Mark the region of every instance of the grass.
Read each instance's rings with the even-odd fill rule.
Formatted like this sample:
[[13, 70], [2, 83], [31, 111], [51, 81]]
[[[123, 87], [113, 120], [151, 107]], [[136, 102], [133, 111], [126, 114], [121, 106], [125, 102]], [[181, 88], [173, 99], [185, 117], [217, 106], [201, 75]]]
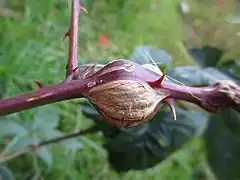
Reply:
[[[190, 64], [195, 62], [187, 55], [183, 43], [184, 39], [187, 45], [213, 44], [229, 50], [229, 57], [239, 57], [238, 44], [236, 37], [237, 27], [227, 23], [223, 20], [231, 11], [231, 1], [221, 8], [216, 3], [213, 7], [213, 1], [204, 1], [198, 4], [194, 0], [189, 1], [192, 8], [191, 14], [182, 16], [177, 8], [178, 0], [165, 0], [140, 1], [134, 0], [125, 2], [120, 0], [113, 1], [105, 0], [87, 0], [85, 5], [89, 11], [89, 15], [82, 14], [80, 21], [79, 44], [80, 48], [79, 57], [79, 63], [85, 63], [89, 61], [106, 61], [118, 58], [129, 58], [133, 49], [139, 45], [148, 44], [164, 49], [173, 56], [174, 65]], [[7, 13], [1, 14], [0, 25], [0, 85], [4, 92], [4, 98], [10, 97], [36, 89], [32, 81], [36, 79], [46, 84], [55, 84], [64, 79], [66, 62], [68, 50], [68, 41], [63, 42], [62, 39], [69, 26], [69, 19], [70, 1], [60, 0], [11, 0], [8, 4], [1, 7]], [[155, 167], [141, 172], [132, 171], [125, 174], [118, 174], [112, 170], [107, 161], [107, 154], [102, 145], [101, 134], [79, 137], [85, 149], [76, 153], [66, 153], [58, 146], [54, 147], [54, 161], [53, 166], [47, 167], [40, 161], [30, 156], [13, 160], [9, 164], [18, 179], [23, 179], [37, 172], [45, 179], [51, 180], [56, 179], [62, 180], [67, 179], [89, 179], [98, 180], [119, 179], [130, 180], [138, 179], [175, 180], [198, 179], [202, 177], [193, 176], [198, 169], [200, 174], [204, 172], [211, 179], [208, 166], [205, 161], [204, 149], [200, 140], [194, 140], [186, 147]], [[75, 100], [70, 102], [58, 103], [49, 106], [57, 106], [62, 107], [60, 127], [67, 132], [76, 129], [85, 129], [92, 122], [81, 114], [80, 108], [76, 108]], [[27, 111], [10, 116], [10, 118], [25, 121], [31, 121], [34, 110]], [[106, 34], [111, 42], [111, 46], [107, 48], [102, 48], [97, 44], [100, 34]], [[192, 148], [191, 155], [187, 152]]]

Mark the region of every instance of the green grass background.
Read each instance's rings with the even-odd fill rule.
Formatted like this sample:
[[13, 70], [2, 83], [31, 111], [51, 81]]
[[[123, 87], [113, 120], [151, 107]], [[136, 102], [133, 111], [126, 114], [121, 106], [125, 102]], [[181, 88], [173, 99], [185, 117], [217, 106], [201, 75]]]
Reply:
[[[232, 25], [224, 21], [226, 17], [233, 14], [235, 6], [233, 0], [204, 0], [200, 1], [188, 0], [191, 9], [189, 14], [182, 15], [178, 7], [180, 0], [133, 0], [129, 1], [119, 0], [85, 0], [84, 3], [90, 14], [81, 14], [79, 36], [79, 64], [91, 61], [111, 60], [118, 58], [129, 58], [134, 48], [140, 45], [149, 45], [166, 50], [173, 57], [174, 65], [193, 64], [192, 58], [187, 55], [183, 40], [187, 46], [211, 44], [224, 49], [228, 51], [227, 56], [233, 58], [239, 58], [239, 39], [236, 35], [239, 29], [239, 25]], [[4, 98], [15, 96], [22, 93], [37, 89], [32, 80], [38, 80], [47, 85], [56, 84], [63, 80], [65, 75], [65, 68], [68, 52], [68, 41], [61, 41], [69, 26], [70, 0], [12, 0], [8, 1], [0, 0], [0, 17], [0, 80]], [[102, 148], [102, 134], [79, 137], [84, 147], [80, 152], [65, 153], [61, 147], [54, 145], [54, 162], [51, 167], [47, 167], [33, 154], [18, 158], [8, 163], [18, 179], [27, 179], [31, 174], [37, 174], [40, 179], [55, 180], [76, 179], [111, 180], [125, 179], [129, 180], [142, 179], [167, 180], [214, 179], [205, 159], [204, 148], [200, 139], [193, 140], [184, 148], [155, 167], [142, 171], [133, 171], [123, 174], [118, 174], [112, 170], [108, 163], [106, 151]], [[74, 101], [57, 103], [49, 106], [57, 106], [62, 108], [60, 128], [66, 132], [70, 132], [76, 129], [86, 129], [92, 122], [81, 114], [81, 110]], [[31, 121], [34, 110], [28, 110], [10, 117], [23, 121]], [[107, 34], [112, 45], [106, 49], [98, 46], [97, 41], [101, 34]]]

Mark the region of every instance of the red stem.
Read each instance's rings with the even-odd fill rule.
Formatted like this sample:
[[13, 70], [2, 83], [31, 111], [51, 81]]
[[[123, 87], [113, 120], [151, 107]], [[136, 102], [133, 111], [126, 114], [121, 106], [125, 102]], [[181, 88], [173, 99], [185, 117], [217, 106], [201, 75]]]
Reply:
[[[174, 98], [175, 99], [182, 100], [194, 103], [198, 105], [204, 109], [210, 112], [217, 112], [225, 108], [229, 107], [233, 107], [237, 105], [239, 105], [237, 99], [239, 99], [237, 90], [233, 87], [229, 86], [229, 92], [222, 92], [223, 88], [221, 83], [217, 83], [210, 86], [202, 87], [192, 87], [175, 84], [168, 82], [164, 82], [161, 87], [161, 91], [166, 91], [170, 93], [170, 97]], [[236, 94], [236, 98], [232, 98], [231, 95], [235, 93]], [[239, 90], [239, 86], [236, 85], [236, 86]], [[224, 84], [229, 85], [226, 83], [222, 83]]]
[[68, 33], [67, 34], [69, 37], [69, 42], [70, 40], [69, 47], [69, 55], [67, 64], [66, 69], [66, 77], [70, 76], [73, 72], [73, 71], [78, 65], [78, 27], [79, 15], [81, 10], [79, 0], [72, 0], [72, 5], [71, 22], [71, 26]]
[[168, 83], [163, 83], [162, 88], [170, 92], [172, 94], [169, 96], [175, 99], [183, 99], [190, 102], [197, 103], [202, 97], [205, 92], [205, 88], [207, 87], [192, 87], [180, 85], [167, 82]]
[[44, 87], [39, 90], [39, 91], [22, 95], [17, 96], [12, 98], [0, 101], [0, 116], [22, 111], [28, 109], [47, 104], [49, 104], [60, 101], [83, 97], [82, 96], [83, 91], [84, 92], [86, 88], [85, 83], [83, 80], [74, 80], [67, 83], [63, 83], [55, 85], [51, 87]]
[[[239, 106], [240, 102], [240, 86], [230, 81], [219, 82], [207, 87], [191, 87], [175, 84], [168, 81], [157, 81], [159, 75], [135, 63], [125, 60], [120, 60], [118, 61], [113, 61], [87, 78], [76, 80], [67, 80], [60, 84], [50, 87], [46, 87], [42, 88], [37, 92], [19, 96], [6, 100], [0, 101], [0, 116], [20, 111], [42, 105], [75, 98], [83, 97], [83, 94], [88, 92], [93, 87], [109, 82], [121, 79], [143, 81], [150, 83], [152, 87], [158, 91], [164, 91], [168, 93], [170, 98], [191, 102], [199, 105], [203, 108], [211, 112], [216, 112], [227, 107]], [[135, 66], [135, 70], [130, 68]]]

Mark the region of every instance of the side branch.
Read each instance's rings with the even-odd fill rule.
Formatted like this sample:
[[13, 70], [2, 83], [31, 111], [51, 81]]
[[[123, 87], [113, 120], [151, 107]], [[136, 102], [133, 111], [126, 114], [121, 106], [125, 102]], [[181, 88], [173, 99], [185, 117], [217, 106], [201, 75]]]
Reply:
[[[69, 53], [68, 60], [66, 68], [66, 77], [70, 76], [73, 72], [73, 71], [78, 65], [78, 29], [79, 15], [81, 10], [81, 6], [80, 5], [79, 0], [72, 0], [72, 4], [71, 19], [71, 25], [69, 30], [66, 34], [65, 36], [69, 36]], [[74, 77], [76, 77], [75, 75]]]

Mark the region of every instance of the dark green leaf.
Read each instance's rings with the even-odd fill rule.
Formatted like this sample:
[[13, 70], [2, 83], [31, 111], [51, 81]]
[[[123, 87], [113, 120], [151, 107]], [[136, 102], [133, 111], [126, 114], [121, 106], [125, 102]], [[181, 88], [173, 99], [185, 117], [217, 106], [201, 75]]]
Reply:
[[189, 49], [189, 52], [202, 67], [214, 67], [219, 71], [235, 79], [240, 80], [240, 64], [239, 60], [227, 60], [221, 61], [221, 59], [225, 52], [224, 51], [224, 50], [209, 46], [205, 46], [201, 48], [195, 48]]
[[191, 56], [203, 67], [213, 66], [213, 67], [217, 66], [221, 59], [224, 52], [223, 50], [214, 47], [208, 46], [204, 46], [201, 48], [192, 48], [188, 50]]
[[224, 119], [224, 123], [229, 130], [235, 135], [239, 138], [240, 141], [240, 113], [231, 109], [227, 109], [229, 110], [224, 111], [224, 116], [222, 118]]
[[240, 60], [230, 60], [232, 61], [227, 61], [221, 64], [221, 66], [219, 66], [219, 69], [223, 72], [235, 79], [239, 81], [240, 81]]
[[140, 46], [136, 48], [135, 49], [132, 54], [130, 59], [135, 62], [143, 65], [144, 64], [153, 64], [152, 60], [153, 61], [159, 66], [163, 65], [168, 66], [171, 64], [172, 60], [171, 56], [165, 51], [161, 49], [157, 49], [150, 46]]
[[191, 137], [200, 135], [203, 131], [207, 123], [207, 119], [205, 115], [200, 112], [193, 111], [177, 110], [177, 119], [178, 120], [174, 121], [172, 115], [168, 112], [162, 110], [148, 123], [144, 124], [132, 129], [126, 129], [128, 130], [121, 129], [119, 133], [115, 136], [111, 138], [107, 138], [105, 144], [109, 154], [109, 159], [112, 166], [114, 168], [119, 172], [127, 171], [132, 169], [139, 170], [148, 168], [153, 166], [166, 158], [171, 152], [175, 151], [188, 141]]
[[94, 118], [96, 123], [104, 123], [102, 130], [105, 137], [104, 145], [108, 151], [109, 159], [112, 166], [116, 171], [121, 172], [127, 171], [132, 169], [139, 170], [151, 167], [165, 159], [170, 153], [178, 149], [192, 137], [201, 135], [205, 128], [208, 122], [208, 119], [204, 113], [195, 111], [188, 111], [180, 109], [177, 109], [177, 120], [174, 121], [171, 113], [164, 110], [164, 108], [159, 111], [152, 121], [131, 129], [121, 129], [112, 127], [104, 121], [93, 107], [88, 102], [81, 102], [83, 113], [90, 118]]
[[227, 75], [221, 72], [216, 69], [210, 67], [208, 68], [203, 68], [196, 66], [183, 66], [181, 67], [177, 67], [174, 69], [169, 71], [168, 74], [171, 77], [187, 85], [208, 85], [220, 80], [233, 80], [234, 82], [234, 79]]
[[[206, 146], [209, 164], [219, 180], [225, 180], [227, 179], [236, 180], [240, 179], [240, 168], [239, 164], [240, 160], [240, 147], [239, 128], [239, 124], [240, 120], [238, 115], [231, 110], [225, 110], [211, 117], [205, 136]], [[236, 128], [232, 127], [236, 125]], [[228, 124], [226, 127], [226, 123]]]
[[4, 166], [0, 166], [0, 180], [14, 180], [15, 179], [12, 172], [11, 171], [8, 167]]

